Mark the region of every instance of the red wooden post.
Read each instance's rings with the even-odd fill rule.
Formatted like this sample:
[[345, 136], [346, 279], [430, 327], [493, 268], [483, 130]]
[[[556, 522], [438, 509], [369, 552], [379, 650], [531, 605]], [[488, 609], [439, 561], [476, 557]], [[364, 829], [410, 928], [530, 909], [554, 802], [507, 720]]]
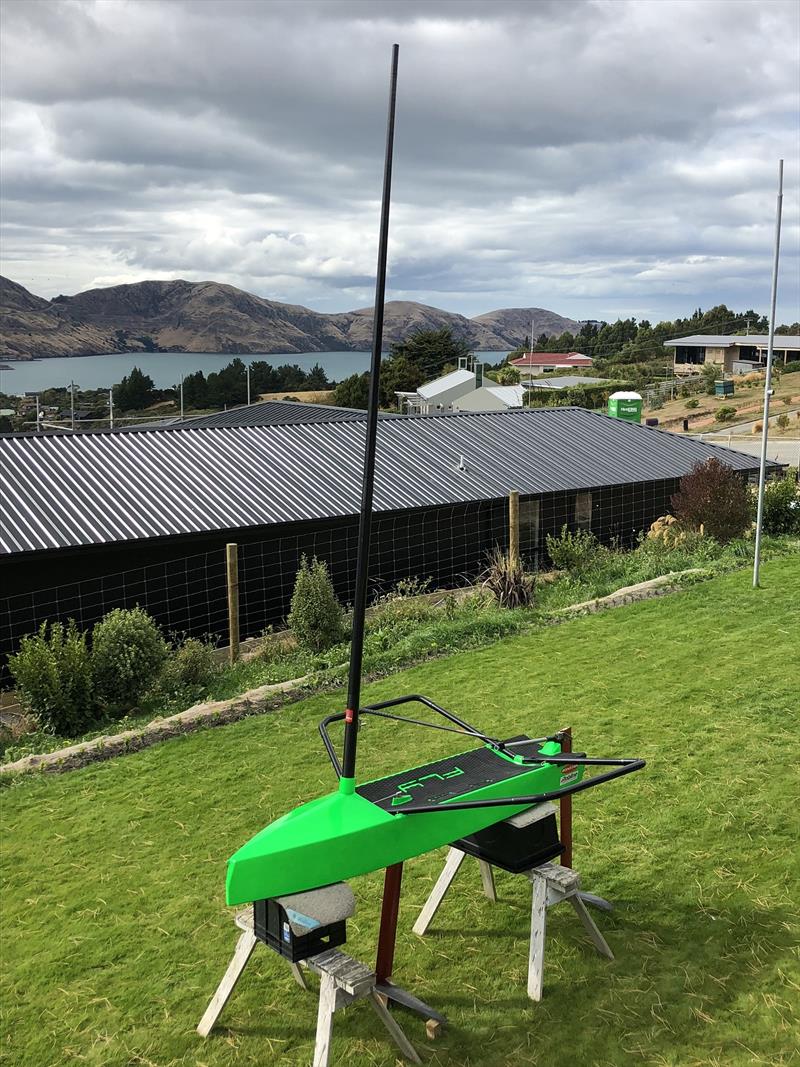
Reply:
[[399, 909], [403, 864], [402, 862], [386, 868], [376, 964], [376, 977], [378, 982], [385, 982], [392, 975]]
[[[571, 869], [573, 860], [572, 802], [572, 795], [567, 795], [560, 800], [560, 838], [565, 850], [561, 858], [561, 864]], [[572, 742], [572, 731], [570, 727], [560, 731], [560, 741], [562, 753], [568, 753], [573, 751]]]

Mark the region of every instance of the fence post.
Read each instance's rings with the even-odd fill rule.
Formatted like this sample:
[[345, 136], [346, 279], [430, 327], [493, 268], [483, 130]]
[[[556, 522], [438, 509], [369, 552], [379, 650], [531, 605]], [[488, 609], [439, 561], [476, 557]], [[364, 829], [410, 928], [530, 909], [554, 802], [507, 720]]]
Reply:
[[234, 543], [227, 543], [226, 550], [227, 589], [229, 629], [229, 660], [231, 664], [235, 663], [239, 656], [239, 599], [238, 576], [238, 545]]
[[519, 491], [511, 491], [509, 494], [509, 556], [511, 560], [519, 560]]

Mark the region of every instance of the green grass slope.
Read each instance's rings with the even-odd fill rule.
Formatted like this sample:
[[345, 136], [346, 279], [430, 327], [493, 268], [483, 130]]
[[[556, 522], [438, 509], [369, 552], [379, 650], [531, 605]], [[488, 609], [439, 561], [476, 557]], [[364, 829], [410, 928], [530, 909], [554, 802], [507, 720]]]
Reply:
[[[477, 864], [466, 864], [426, 938], [416, 938], [409, 930], [441, 867], [443, 851], [407, 863], [395, 977], [449, 1015], [451, 1025], [434, 1046], [425, 1042], [419, 1022], [406, 1016], [408, 1032], [429, 1063], [461, 1065], [716, 1067], [798, 1063], [798, 862], [800, 557], [766, 564], [761, 591], [752, 591], [748, 572], [734, 573], [669, 597], [590, 617], [418, 667], [368, 687], [365, 699], [421, 691], [492, 733], [544, 733], [572, 724], [578, 746], [596, 754], [645, 756], [647, 771], [575, 798], [576, 864], [587, 888], [611, 898], [618, 907], [598, 920], [617, 957], [613, 963], [593, 954], [571, 909], [557, 908], [549, 916], [544, 1001], [533, 1006], [524, 994], [530, 887], [522, 877], [498, 875], [499, 903], [494, 907], [481, 895]], [[224, 729], [203, 732], [69, 775], [23, 780], [3, 793], [2, 1048], [6, 1063], [28, 1067], [62, 1064], [219, 1067], [244, 1064], [307, 1065], [311, 1059], [317, 1002], [294, 986], [286, 963], [259, 946], [213, 1036], [203, 1042], [193, 1030], [228, 962], [237, 934], [223, 904], [224, 865], [229, 854], [270, 819], [334, 785], [315, 730], [320, 716], [338, 707], [340, 696], [328, 694]], [[362, 779], [456, 750], [457, 738], [384, 722], [368, 724], [363, 733]], [[335, 1019], [333, 1062], [390, 1067], [396, 1053], [373, 1013], [360, 1003]], [[380, 873], [353, 882], [359, 904], [346, 949], [365, 961], [373, 959], [381, 881]]]

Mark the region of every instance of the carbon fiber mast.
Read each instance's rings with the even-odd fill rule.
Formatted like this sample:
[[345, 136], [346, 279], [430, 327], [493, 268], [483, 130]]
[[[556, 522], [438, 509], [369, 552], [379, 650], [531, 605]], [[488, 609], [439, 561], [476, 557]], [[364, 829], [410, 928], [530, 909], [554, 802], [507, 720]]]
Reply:
[[399, 45], [393, 44], [392, 51], [390, 89], [381, 212], [367, 420], [358, 540], [353, 618], [345, 725], [342, 776], [339, 783], [340, 792], [353, 794], [355, 787], [355, 772], [359, 717], [364, 635], [370, 549], [382, 341], [383, 329], [391, 185]]

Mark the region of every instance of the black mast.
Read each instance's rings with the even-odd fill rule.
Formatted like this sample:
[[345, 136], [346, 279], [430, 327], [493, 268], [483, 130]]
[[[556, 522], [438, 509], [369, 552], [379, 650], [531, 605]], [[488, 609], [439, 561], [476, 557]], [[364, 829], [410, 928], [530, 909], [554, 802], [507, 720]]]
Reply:
[[374, 479], [380, 371], [383, 327], [394, 129], [399, 45], [393, 44], [392, 51], [390, 90], [381, 214], [369, 390], [357, 557], [353, 619], [343, 759], [343, 774], [339, 785], [343, 792], [353, 792], [354, 786], [367, 592]]

